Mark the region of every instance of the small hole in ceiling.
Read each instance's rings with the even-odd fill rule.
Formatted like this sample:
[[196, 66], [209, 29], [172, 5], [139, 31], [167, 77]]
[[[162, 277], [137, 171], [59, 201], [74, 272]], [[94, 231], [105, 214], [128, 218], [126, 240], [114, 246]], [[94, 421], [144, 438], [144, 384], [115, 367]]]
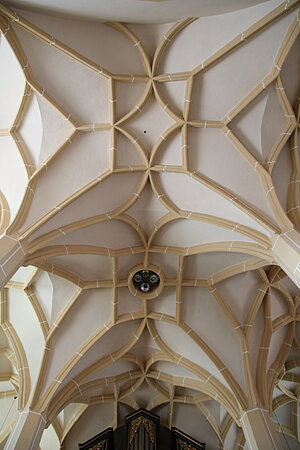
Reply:
[[144, 133], [146, 133], [146, 130], [144, 130]]

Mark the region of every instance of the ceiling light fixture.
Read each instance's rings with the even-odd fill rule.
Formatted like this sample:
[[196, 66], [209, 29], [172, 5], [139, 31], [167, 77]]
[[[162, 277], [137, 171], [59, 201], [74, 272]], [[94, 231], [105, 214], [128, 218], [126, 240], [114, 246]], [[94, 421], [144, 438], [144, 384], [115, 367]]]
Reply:
[[133, 295], [148, 299], [157, 297], [163, 289], [164, 276], [160, 269], [156, 266], [150, 265], [146, 267], [142, 265], [138, 265], [131, 269], [128, 280], [128, 285], [129, 289]]
[[154, 272], [151, 270], [139, 270], [133, 277], [133, 284], [136, 288], [137, 289], [145, 293], [146, 292], [151, 292], [157, 288], [159, 286], [160, 280], [159, 276]]

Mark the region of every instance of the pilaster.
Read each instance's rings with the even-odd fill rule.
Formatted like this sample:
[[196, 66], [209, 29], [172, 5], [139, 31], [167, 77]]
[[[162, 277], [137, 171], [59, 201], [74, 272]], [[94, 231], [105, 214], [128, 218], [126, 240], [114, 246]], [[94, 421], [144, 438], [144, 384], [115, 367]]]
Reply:
[[244, 411], [240, 419], [243, 430], [248, 446], [250, 450], [282, 450], [283, 448], [281, 442], [280, 437], [275, 428], [268, 411], [260, 408], [256, 408], [249, 411]]
[[42, 415], [42, 414], [30, 410], [28, 411], [24, 411], [19, 413], [19, 417], [9, 437], [5, 446], [4, 450], [34, 450], [38, 449], [41, 437], [45, 427], [46, 421]]
[[293, 280], [296, 285], [300, 288], [300, 235], [296, 230], [291, 230], [282, 234], [274, 236], [272, 250], [274, 258], [289, 277]]
[[25, 258], [25, 251], [21, 243], [16, 239], [7, 235], [5, 235], [0, 238], [0, 289], [4, 287], [6, 283], [10, 280], [13, 275], [23, 263]]

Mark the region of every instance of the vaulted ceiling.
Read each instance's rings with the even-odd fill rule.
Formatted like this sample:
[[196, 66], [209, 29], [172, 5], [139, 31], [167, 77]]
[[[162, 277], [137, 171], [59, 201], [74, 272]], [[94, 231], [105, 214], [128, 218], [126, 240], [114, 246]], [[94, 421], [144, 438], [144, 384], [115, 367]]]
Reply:
[[[15, 419], [16, 408], [30, 407], [45, 414], [49, 429], [45, 432], [40, 448], [71, 448], [108, 426], [120, 424], [127, 413], [142, 406], [160, 413], [165, 424], [178, 426], [215, 449], [222, 445], [230, 450], [246, 443], [239, 422], [240, 412], [258, 403], [277, 413], [276, 418], [290, 445], [299, 445], [298, 407], [299, 391], [299, 290], [277, 264], [272, 253], [273, 236], [299, 226], [299, 44], [299, 14], [296, 1], [272, 0], [258, 4], [251, 2], [229, 12], [156, 25], [90, 22], [9, 9], [0, 5], [0, 173], [1, 231], [20, 241], [26, 250], [26, 261], [2, 291], [0, 343], [0, 381], [3, 425], [0, 440], [4, 443]], [[161, 276], [160, 288], [150, 298], [132, 286], [132, 275], [141, 268], [153, 269]]]

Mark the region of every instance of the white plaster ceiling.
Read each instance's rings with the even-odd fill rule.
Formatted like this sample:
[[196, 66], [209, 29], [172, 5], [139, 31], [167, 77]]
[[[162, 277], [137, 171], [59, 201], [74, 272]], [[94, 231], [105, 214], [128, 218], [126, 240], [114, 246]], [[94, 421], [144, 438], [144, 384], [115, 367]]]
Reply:
[[225, 2], [221, 0], [186, 0], [183, 2], [179, 0], [90, 0], [86, 3], [79, 0], [72, 0], [72, 3], [64, 1], [54, 0], [40, 2], [36, 0], [8, 0], [5, 4], [20, 8], [69, 17], [103, 21], [115, 21], [137, 23], [148, 23], [152, 24], [161, 23], [169, 23], [190, 16], [207, 16], [216, 15], [249, 7], [258, 4], [267, 2], [263, 0], [228, 0]]
[[[299, 17], [296, 6], [273, 0], [268, 2], [225, 2], [202, 3], [203, 14], [186, 10], [184, 16], [196, 14], [202, 18], [165, 25], [107, 24], [44, 15], [26, 10], [15, 13], [0, 7], [6, 20], [1, 20], [0, 66], [0, 143], [1, 229], [20, 239], [29, 251], [26, 263], [11, 280], [2, 295], [9, 307], [2, 314], [0, 372], [6, 373], [4, 382], [12, 383], [9, 398], [18, 392], [18, 406], [47, 410], [50, 427], [40, 446], [44, 450], [64, 440], [67, 449], [101, 430], [90, 418], [101, 411], [103, 427], [121, 424], [126, 414], [142, 405], [161, 413], [167, 425], [190, 427], [184, 418], [196, 411], [203, 428], [187, 430], [201, 440], [201, 429], [212, 449], [227, 443], [230, 449], [245, 442], [238, 421], [239, 412], [246, 407], [252, 382], [259, 398], [271, 409], [272, 390], [278, 381], [273, 373], [283, 380], [274, 396], [298, 397], [298, 386], [283, 387], [292, 377], [281, 372], [284, 361], [295, 358], [287, 353], [286, 342], [299, 348], [298, 322], [298, 291], [270, 257], [271, 235], [299, 225], [297, 156], [294, 148], [300, 118], [296, 99], [299, 87]], [[156, 264], [165, 276], [163, 291], [150, 301], [128, 290], [129, 271], [136, 265]], [[147, 9], [155, 11], [156, 21], [166, 22], [181, 18], [180, 7], [172, 9], [176, 17], [157, 14], [158, 8], [174, 6], [174, 2], [135, 2], [149, 21], [154, 21]], [[103, 16], [102, 20], [126, 20], [126, 16]], [[86, 422], [92, 423], [87, 437], [80, 431]], [[9, 432], [9, 421], [0, 439], [4, 440]], [[264, 315], [271, 316], [271, 336], [268, 322], [264, 322]], [[287, 433], [297, 437], [294, 424]], [[110, 11], [116, 11], [116, 2], [109, 2]], [[261, 348], [267, 339], [268, 355]], [[142, 20], [132, 14], [129, 22]], [[96, 2], [99, 9], [109, 3]], [[88, 7], [88, 15], [97, 13]]]

